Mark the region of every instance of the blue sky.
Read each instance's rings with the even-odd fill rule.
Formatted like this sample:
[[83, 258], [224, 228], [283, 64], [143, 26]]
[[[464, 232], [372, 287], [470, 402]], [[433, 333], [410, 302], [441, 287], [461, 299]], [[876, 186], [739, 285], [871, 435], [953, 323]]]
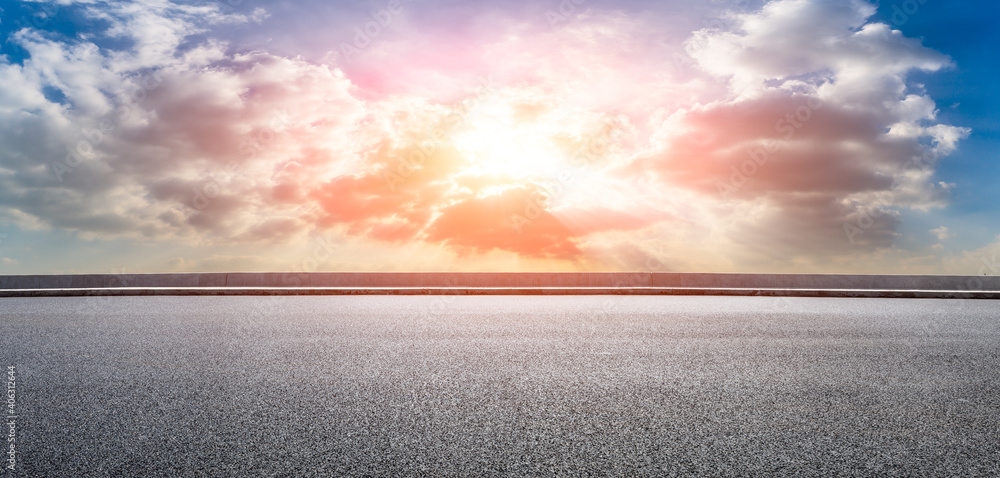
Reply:
[[[679, 2], [572, 0], [544, 2], [494, 2], [413, 0], [354, 2], [203, 2], [0, 1], [0, 79], [0, 273], [304, 270], [617, 270], [993, 274], [1000, 245], [1000, 138], [994, 45], [1000, 45], [999, 6], [982, 0], [882, 2], [811, 0]], [[913, 165], [920, 155], [937, 157], [932, 163]]]
[[[994, 55], [994, 46], [1000, 44], [1000, 31], [995, 24], [1000, 15], [1000, 4], [962, 0], [952, 2], [925, 2], [915, 14], [904, 16], [906, 22], [898, 27], [911, 36], [922, 38], [926, 45], [948, 54], [955, 60], [956, 68], [934, 74], [915, 74], [912, 81], [925, 85], [930, 96], [936, 99], [941, 110], [940, 117], [947, 122], [971, 128], [972, 132], [956, 153], [940, 164], [938, 174], [943, 181], [957, 183], [949, 207], [933, 215], [933, 220], [965, 232], [962, 241], [968, 248], [995, 237], [1000, 226], [1000, 190], [996, 187], [1000, 172], [1000, 158], [998, 151], [1000, 140], [1000, 93], [994, 80], [1000, 75], [1000, 64], [989, 59]], [[879, 18], [891, 24], [893, 14], [892, 3], [880, 4]], [[914, 223], [926, 224], [930, 220], [916, 215]]]

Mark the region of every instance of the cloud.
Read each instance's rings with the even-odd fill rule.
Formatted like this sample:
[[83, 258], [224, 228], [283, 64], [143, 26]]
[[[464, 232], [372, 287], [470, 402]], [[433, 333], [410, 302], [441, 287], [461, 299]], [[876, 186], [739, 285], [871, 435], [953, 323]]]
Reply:
[[[164, 2], [130, 3], [113, 1], [98, 11], [88, 3], [65, 2], [61, 8], [80, 8], [85, 16], [109, 23], [102, 36], [127, 37], [135, 41], [132, 49], [111, 51], [87, 40], [92, 34], [69, 39], [30, 28], [21, 29], [11, 37], [30, 55], [22, 64], [0, 63], [0, 74], [14, 86], [3, 90], [9, 95], [0, 99], [0, 120], [3, 144], [12, 145], [0, 154], [0, 161], [6, 173], [0, 177], [0, 216], [29, 229], [53, 227], [78, 231], [83, 237], [106, 238], [121, 236], [172, 236], [174, 225], [162, 223], [155, 218], [170, 216], [171, 205], [151, 202], [146, 189], [155, 176], [141, 176], [171, 157], [140, 137], [155, 113], [138, 109], [150, 91], [160, 86], [162, 76], [197, 65], [182, 63], [180, 41], [208, 25], [236, 18], [219, 13], [217, 7], [191, 7]], [[58, 99], [50, 99], [46, 91], [59, 91]], [[207, 47], [221, 48], [217, 43]]]
[[907, 87], [906, 75], [913, 70], [934, 71], [951, 66], [949, 59], [881, 23], [867, 23], [875, 8], [864, 1], [781, 0], [771, 2], [758, 12], [732, 15], [732, 30], [706, 29], [696, 32], [685, 47], [701, 69], [729, 85], [729, 97], [676, 110], [660, 119], [660, 144], [637, 157], [628, 174], [652, 169], [664, 187], [687, 189], [698, 193], [704, 201], [718, 201], [717, 218], [730, 217], [723, 234], [737, 239], [739, 249], [754, 250], [764, 258], [803, 255], [832, 258], [889, 248], [895, 241], [900, 208], [924, 210], [945, 205], [950, 186], [933, 181], [934, 165], [955, 149], [956, 142], [970, 133], [967, 129], [937, 123], [934, 100]]
[[954, 236], [947, 227], [942, 226], [938, 228], [929, 230], [939, 241], [943, 241], [950, 238]]
[[945, 55], [922, 46], [918, 40], [904, 37], [901, 32], [881, 23], [867, 22], [875, 12], [875, 6], [862, 0], [776, 0], [767, 3], [759, 12], [733, 15], [734, 31], [700, 30], [687, 42], [687, 49], [703, 69], [717, 76], [730, 76], [734, 92], [743, 96], [752, 96], [764, 91], [766, 80], [828, 82], [827, 89], [845, 99], [861, 102], [864, 98], [879, 99], [889, 92], [902, 93], [904, 74], [914, 69], [937, 71], [951, 63]]
[[[969, 130], [938, 122], [934, 100], [906, 80], [912, 70], [937, 71], [952, 66], [949, 58], [871, 19], [874, 7], [862, 1], [778, 0], [755, 12], [732, 14], [724, 27], [698, 30], [685, 41], [675, 31], [665, 35], [654, 20], [597, 8], [583, 9], [555, 27], [489, 12], [477, 20], [485, 27], [455, 43], [452, 33], [419, 29], [404, 16], [357, 58], [321, 64], [262, 50], [238, 51], [213, 34], [217, 28], [266, 21], [269, 12], [256, 8], [248, 15], [227, 14], [216, 6], [154, 2], [64, 3], [103, 26], [73, 39], [25, 28], [12, 37], [29, 55], [22, 65], [0, 61], [0, 143], [12, 146], [0, 151], [0, 220], [27, 229], [66, 229], [85, 239], [129, 238], [180, 243], [191, 247], [302, 242], [314, 234], [333, 234], [392, 247], [415, 244], [442, 248], [463, 259], [501, 254], [600, 269], [660, 266], [673, 270], [836, 264], [893, 249], [903, 209], [924, 210], [945, 206], [952, 185], [934, 180], [935, 165], [955, 150]], [[246, 257], [179, 261], [178, 268], [204, 270], [249, 261]], [[679, 54], [691, 55], [695, 69], [676, 62]]]
[[[102, 10], [85, 3], [83, 12], [110, 25], [100, 35], [134, 40], [128, 50], [107, 50], [87, 41], [54, 40], [38, 31], [22, 30], [16, 38], [31, 54], [24, 66], [3, 65], [13, 84], [28, 84], [27, 91], [4, 103], [13, 116], [31, 108], [40, 112], [33, 124], [20, 118], [20, 126], [33, 128], [19, 150], [8, 151], [3, 159], [16, 173], [0, 179], [6, 187], [0, 199], [0, 215], [27, 228], [66, 228], [89, 240], [125, 237], [198, 243], [256, 243], [294, 241], [313, 231], [330, 229], [382, 242], [427, 241], [483, 254], [496, 248], [538, 257], [571, 258], [580, 254], [575, 242], [587, 229], [569, 230], [545, 209], [524, 228], [514, 228], [506, 214], [526, 209], [522, 201], [541, 187], [538, 178], [513, 178], [498, 174], [466, 175], [471, 161], [449, 135], [469, 129], [469, 115], [528, 120], [545, 114], [562, 115], [551, 123], [566, 125], [549, 147], [570, 150], [600, 133], [610, 114], [559, 110], [536, 87], [500, 85], [498, 91], [471, 91], [463, 103], [444, 103], [395, 97], [366, 101], [358, 85], [337, 68], [261, 52], [228, 54], [225, 43], [209, 38], [197, 44], [187, 40], [212, 25], [244, 22], [244, 17], [222, 14], [212, 8], [154, 2], [143, 5], [113, 3]], [[500, 181], [518, 184], [494, 197], [483, 191]], [[49, 101], [41, 91], [56, 87], [65, 97], [64, 103]], [[433, 127], [445, 131], [428, 153], [427, 134]], [[605, 208], [600, 215], [613, 226], [614, 209]], [[425, 156], [417, 166], [402, 166], [417, 156]], [[514, 106], [495, 114], [487, 109], [510, 104]]]

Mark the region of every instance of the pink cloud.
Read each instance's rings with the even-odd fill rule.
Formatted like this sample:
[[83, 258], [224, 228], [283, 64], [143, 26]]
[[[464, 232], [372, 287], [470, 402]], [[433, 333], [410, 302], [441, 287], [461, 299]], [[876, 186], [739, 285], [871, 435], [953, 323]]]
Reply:
[[[458, 33], [403, 30], [380, 39], [357, 58], [327, 66], [264, 52], [228, 53], [224, 44], [209, 41], [182, 53], [180, 45], [195, 32], [198, 9], [187, 9], [183, 20], [162, 21], [167, 52], [140, 31], [112, 22], [120, 36], [142, 37], [131, 57], [108, 55], [90, 44], [68, 48], [25, 33], [20, 40], [33, 53], [32, 63], [22, 68], [0, 64], [0, 75], [18, 88], [18, 98], [2, 100], [40, 114], [22, 123], [28, 150], [17, 153], [17, 181], [0, 178], [0, 217], [32, 227], [57, 227], [105, 238], [126, 237], [236, 245], [301, 240], [312, 233], [331, 231], [388, 246], [415, 243], [442, 247], [466, 257], [503, 250], [520, 256], [594, 264], [593, 251], [612, 251], [612, 264], [657, 258], [674, 265], [708, 239], [724, 245], [731, 264], [869, 253], [894, 245], [900, 208], [927, 209], [945, 204], [949, 187], [933, 180], [934, 163], [951, 152], [969, 131], [938, 122], [933, 99], [907, 88], [906, 75], [913, 70], [935, 71], [950, 66], [949, 58], [870, 20], [869, 3], [777, 0], [756, 12], [732, 16], [732, 28], [695, 31], [686, 43], [649, 19], [584, 11], [554, 28], [508, 17], [484, 16], [488, 29]], [[60, 181], [23, 158], [42, 157], [58, 162], [108, 117], [110, 124], [87, 156]], [[116, 100], [103, 93], [136, 87], [147, 67], [157, 71], [155, 84], [127, 104], [128, 115], [113, 115]], [[59, 87], [89, 113], [45, 104], [43, 87]], [[676, 55], [687, 52], [695, 64], [679, 64]], [[162, 15], [149, 9], [121, 15]], [[656, 244], [670, 244], [670, 253], [657, 252]]]

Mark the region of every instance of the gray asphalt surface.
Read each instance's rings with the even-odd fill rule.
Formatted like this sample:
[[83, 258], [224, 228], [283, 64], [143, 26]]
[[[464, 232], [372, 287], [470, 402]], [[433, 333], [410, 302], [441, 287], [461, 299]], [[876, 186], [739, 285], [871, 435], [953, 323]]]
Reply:
[[701, 297], [443, 297], [116, 297], [0, 299], [0, 366], [17, 369], [17, 471], [5, 476], [671, 476], [1000, 476], [1000, 303], [992, 301]]

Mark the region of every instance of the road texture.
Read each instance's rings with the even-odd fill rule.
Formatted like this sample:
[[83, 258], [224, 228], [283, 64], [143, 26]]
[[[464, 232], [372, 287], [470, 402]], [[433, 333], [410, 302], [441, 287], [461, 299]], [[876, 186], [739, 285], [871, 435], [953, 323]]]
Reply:
[[578, 297], [338, 296], [334, 297], [89, 297], [0, 299], [0, 367], [16, 366], [16, 470], [3, 476], [834, 476], [1000, 476], [1000, 305], [995, 301], [733, 297]]

